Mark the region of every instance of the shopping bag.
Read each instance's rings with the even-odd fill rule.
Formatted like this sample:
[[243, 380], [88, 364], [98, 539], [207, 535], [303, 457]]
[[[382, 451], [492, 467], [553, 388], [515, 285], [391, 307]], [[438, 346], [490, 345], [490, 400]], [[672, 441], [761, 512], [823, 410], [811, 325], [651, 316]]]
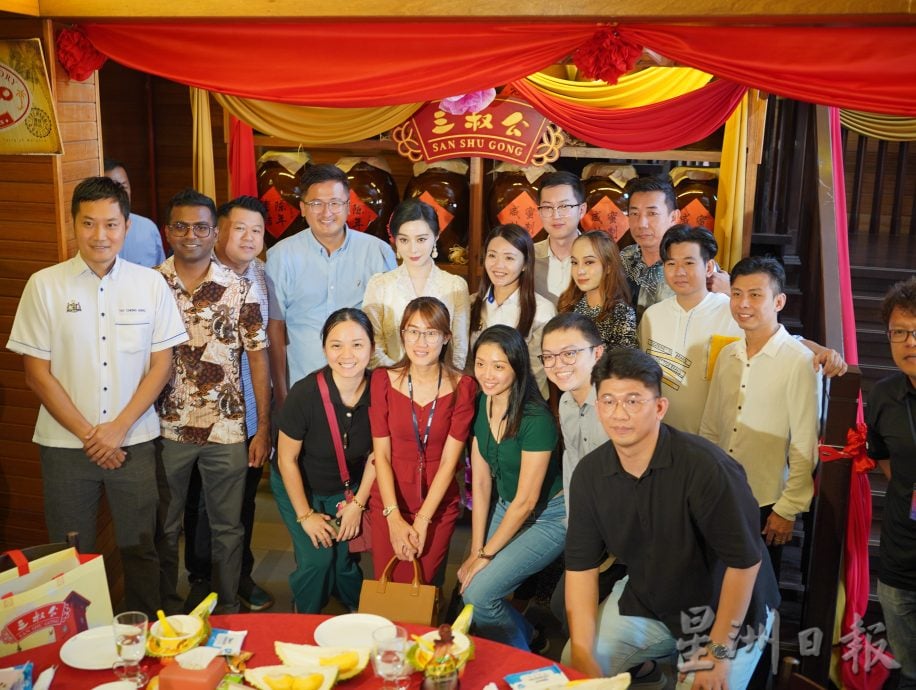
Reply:
[[104, 563], [102, 555], [81, 555], [73, 548], [69, 548], [29, 562], [21, 552], [13, 551], [5, 553], [18, 565], [0, 574], [0, 657], [47, 644], [60, 643], [89, 628], [111, 624], [113, 616]]
[[379, 580], [363, 580], [358, 609], [359, 613], [369, 613], [379, 615], [393, 621], [429, 625], [435, 625], [438, 611], [438, 588], [432, 585], [423, 584], [418, 561], [413, 559], [414, 577], [411, 583], [390, 582], [390, 578], [399, 559], [393, 557], [386, 566]]

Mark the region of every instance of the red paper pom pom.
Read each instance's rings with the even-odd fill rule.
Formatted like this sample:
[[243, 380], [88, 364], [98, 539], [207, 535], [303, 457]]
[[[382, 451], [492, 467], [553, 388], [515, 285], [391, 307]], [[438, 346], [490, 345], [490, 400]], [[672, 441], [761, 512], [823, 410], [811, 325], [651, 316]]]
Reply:
[[607, 27], [598, 30], [589, 41], [573, 53], [573, 60], [582, 75], [589, 79], [599, 79], [611, 84], [616, 84], [620, 76], [632, 70], [643, 51], [641, 47], [621, 37], [618, 32]]
[[71, 79], [78, 81], [83, 81], [87, 79], [104, 64], [107, 58], [96, 49], [80, 27], [64, 28], [58, 33], [56, 43], [58, 60], [67, 72]]

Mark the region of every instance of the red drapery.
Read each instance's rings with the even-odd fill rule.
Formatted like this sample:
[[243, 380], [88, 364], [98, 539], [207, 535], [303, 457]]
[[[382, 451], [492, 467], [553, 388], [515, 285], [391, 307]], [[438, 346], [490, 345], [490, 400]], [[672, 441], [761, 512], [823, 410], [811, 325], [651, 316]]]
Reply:
[[230, 115], [229, 169], [230, 173], [230, 195], [232, 199], [242, 195], [258, 196], [256, 166], [255, 168], [253, 133], [251, 126]]
[[623, 25], [616, 28], [622, 37], [654, 50], [675, 61], [754, 88], [803, 101], [867, 111], [916, 116], [916, 27], [902, 26], [739, 26], [721, 27], [660, 25]]
[[[426, 101], [510, 83], [572, 54], [590, 39], [600, 27], [591, 22], [435, 21], [380, 22], [296, 21], [280, 23], [175, 21], [165, 22], [89, 23], [82, 26], [96, 50], [127, 66], [201, 88], [236, 95], [312, 106], [361, 107]], [[869, 111], [916, 116], [916, 28], [895, 26], [691, 26], [634, 24], [615, 27], [623, 38], [656, 51], [684, 65], [700, 68], [724, 79], [805, 101]], [[243, 46], [269, 46], [269, 50], [253, 51]]]
[[538, 111], [565, 130], [591, 144], [621, 151], [647, 151], [673, 149], [693, 143], [707, 136], [720, 127], [731, 114], [746, 91], [745, 87], [726, 81], [715, 81], [700, 89], [665, 101], [641, 107], [621, 109], [600, 109], [580, 106], [555, 98], [536, 89], [523, 79], [512, 83], [512, 87], [533, 104]]
[[501, 85], [524, 77], [562, 59], [594, 35], [595, 23], [447, 22], [352, 22], [216, 23], [180, 21], [164, 23], [87, 24], [82, 26], [93, 45], [102, 53], [127, 66], [193, 86], [232, 95], [303, 105], [337, 107], [366, 107], [428, 101]]

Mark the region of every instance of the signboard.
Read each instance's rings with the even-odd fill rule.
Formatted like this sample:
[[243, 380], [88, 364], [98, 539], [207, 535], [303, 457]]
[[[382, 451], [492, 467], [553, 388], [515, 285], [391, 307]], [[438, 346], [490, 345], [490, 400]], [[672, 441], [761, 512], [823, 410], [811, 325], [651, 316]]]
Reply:
[[522, 165], [541, 164], [555, 160], [564, 141], [562, 133], [526, 101], [515, 95], [498, 97], [481, 112], [453, 115], [442, 110], [437, 102], [427, 103], [404, 123], [392, 131], [392, 138], [398, 145], [398, 153], [415, 162], [422, 160], [428, 162], [475, 156], [501, 160]]
[[63, 152], [60, 135], [40, 40], [34, 39], [0, 41], [0, 154], [58, 154]]

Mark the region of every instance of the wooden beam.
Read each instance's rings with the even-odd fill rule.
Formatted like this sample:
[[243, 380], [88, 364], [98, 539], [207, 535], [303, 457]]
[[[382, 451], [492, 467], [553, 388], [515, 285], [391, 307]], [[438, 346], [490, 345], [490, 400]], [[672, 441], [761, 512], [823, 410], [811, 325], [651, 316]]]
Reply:
[[[559, 3], [554, 0], [530, 0], [513, 9], [517, 13], [507, 14], [507, 5], [486, 0], [470, 0], [458, 3], [430, 3], [425, 0], [350, 0], [344, 3], [335, 3], [324, 0], [200, 0], [191, 4], [183, 0], [160, 0], [154, 3], [143, 0], [125, 0], [117, 4], [107, 0], [38, 0], [42, 17], [82, 19], [91, 18], [120, 18], [125, 19], [191, 17], [274, 19], [295, 17], [416, 19], [455, 18], [567, 19], [670, 22], [675, 21], [727, 22], [765, 18], [768, 23], [795, 21], [802, 17], [824, 22], [842, 19], [849, 21], [894, 22], [905, 21], [916, 23], [916, 11], [909, 0], [875, 0], [867, 4], [854, 0], [810, 0], [803, 4], [794, 0], [747, 0], [739, 4], [729, 0], [698, 0], [688, 4], [666, 0], [644, 0], [638, 4], [627, 0], [580, 0], [575, 3]], [[35, 0], [0, 0], [0, 8], [35, 5]]]
[[0, 0], [0, 12], [6, 12], [37, 17], [40, 13], [39, 0]]

